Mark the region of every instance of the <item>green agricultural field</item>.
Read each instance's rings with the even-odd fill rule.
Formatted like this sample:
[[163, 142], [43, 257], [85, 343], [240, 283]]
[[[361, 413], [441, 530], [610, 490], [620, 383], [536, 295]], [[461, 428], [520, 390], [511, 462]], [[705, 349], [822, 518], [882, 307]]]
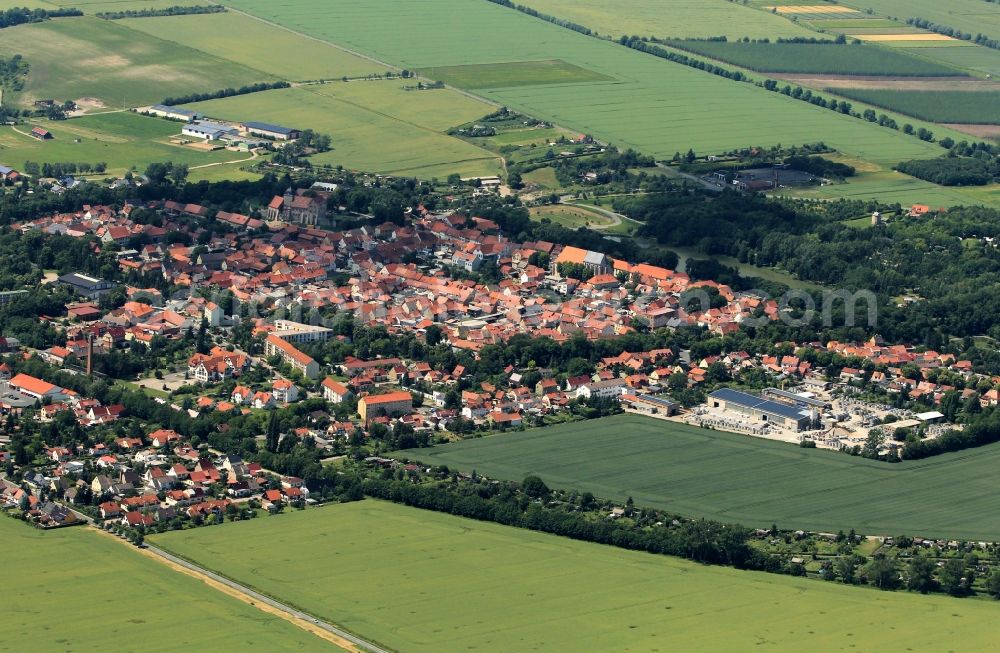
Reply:
[[1000, 91], [933, 91], [925, 90], [917, 91], [878, 89], [837, 89], [835, 92], [846, 97], [932, 122], [980, 124], [1000, 124]]
[[852, 30], [870, 28], [896, 28], [900, 27], [900, 23], [889, 19], [865, 18], [866, 19], [826, 20], [809, 20], [808, 23], [818, 29], [838, 31], [846, 29]]
[[888, 49], [872, 45], [850, 45], [783, 43], [753, 43], [706, 41], [671, 41], [668, 45], [691, 52], [760, 72], [898, 76], [949, 76], [962, 75], [960, 71]]
[[[910, 51], [920, 52], [930, 57], [934, 57], [934, 52], [928, 53], [927, 50], [957, 49], [966, 50], [980, 48], [974, 44], [961, 40], [949, 39], [951, 40], [930, 41], [908, 40], [904, 40], [888, 42], [883, 42], [884, 46]], [[864, 38], [860, 34], [858, 38]]]
[[257, 71], [183, 46], [132, 30], [116, 21], [107, 21], [91, 17], [80, 17], [55, 20], [5, 29], [0, 40], [0, 56], [22, 54], [29, 64], [30, 70], [24, 91], [14, 97], [24, 104], [40, 98], [68, 99], [93, 98], [110, 107], [139, 106], [155, 103], [166, 97], [214, 90], [276, 79]]
[[520, 128], [500, 131], [494, 136], [475, 139], [485, 141], [496, 147], [501, 147], [506, 145], [529, 146], [533, 145], [546, 147], [549, 143], [558, 141], [560, 137], [573, 135], [557, 128]]
[[1000, 51], [978, 46], [936, 48], [916, 47], [910, 42], [897, 46], [900, 52], [904, 51], [918, 56], [933, 57], [935, 61], [961, 68], [982, 76], [989, 75], [1000, 78]]
[[524, 183], [536, 184], [545, 189], [559, 189], [561, 185], [556, 177], [555, 172], [551, 167], [545, 167], [530, 171], [522, 175], [522, 179]]
[[890, 535], [902, 533], [993, 540], [1000, 539], [1000, 513], [993, 509], [1000, 444], [924, 460], [890, 464], [772, 441], [714, 431], [633, 415], [628, 415], [476, 439], [405, 453], [426, 462], [500, 478], [519, 480], [528, 474], [538, 474], [552, 487], [593, 491], [596, 495], [622, 500], [632, 495], [637, 505], [661, 508], [684, 515], [701, 516], [763, 528], [774, 523], [784, 527], [834, 532], [856, 528], [859, 532]]
[[591, 38], [488, 2], [467, 2], [459, 12], [451, 0], [429, 0], [417, 4], [398, 0], [346, 0], [333, 5], [315, 0], [234, 0], [237, 7], [314, 37], [322, 38], [406, 68], [418, 70], [442, 66], [558, 59], [613, 78], [619, 81], [524, 86], [476, 91], [492, 101], [595, 137], [664, 158], [693, 147], [700, 153], [718, 152], [753, 144], [813, 142], [819, 137], [837, 150], [891, 165], [905, 159], [935, 156], [940, 147], [782, 96], [633, 51], [613, 43]]
[[275, 76], [295, 81], [353, 77], [385, 72], [385, 68], [371, 61], [351, 54], [329, 44], [305, 38], [284, 30], [278, 29], [245, 15], [230, 11], [226, 13], [149, 18], [127, 19], [119, 21], [129, 28], [231, 61], [262, 72], [261, 77]]
[[535, 651], [553, 653], [588, 651], [675, 651], [726, 652], [758, 649], [780, 653], [812, 649], [824, 651], [862, 651], [952, 650], [959, 641], [963, 653], [994, 650], [996, 604], [902, 593], [888, 594], [816, 581], [698, 565], [678, 559], [628, 551], [371, 500], [216, 527], [167, 533], [150, 538], [155, 544], [394, 649], [411, 653], [456, 653], [468, 651]]
[[630, 35], [685, 38], [723, 36], [733, 39], [745, 37], [771, 39], [815, 36], [812, 32], [783, 17], [724, 0], [627, 0], [620, 2], [612, 0], [526, 0], [522, 3], [541, 12], [578, 23], [602, 34], [609, 34], [616, 38], [624, 34]]
[[40, 163], [107, 163], [107, 174], [122, 174], [133, 166], [141, 172], [150, 163], [162, 161], [185, 163], [192, 167], [191, 178], [198, 178], [196, 166], [217, 163], [225, 163], [247, 158], [247, 154], [222, 150], [208, 152], [169, 143], [169, 137], [180, 133], [181, 124], [128, 112], [89, 115], [64, 121], [49, 122], [45, 121], [37, 123], [52, 132], [54, 138], [42, 142], [27, 135], [32, 126], [0, 127], [0, 162], [13, 167], [20, 167], [28, 160]]
[[4, 637], [0, 651], [128, 651], [132, 653], [157, 653], [167, 650], [215, 651], [221, 653], [253, 650], [274, 651], [330, 651], [338, 649], [279, 618], [265, 613], [143, 555], [136, 550], [89, 529], [79, 527], [44, 533], [9, 518], [0, 517], [0, 547], [3, 551], [5, 608], [2, 619]]
[[343, 165], [348, 168], [390, 174], [443, 179], [453, 172], [466, 176], [496, 175], [500, 172], [500, 159], [492, 153], [446, 134], [450, 127], [472, 121], [494, 110], [492, 106], [447, 89], [403, 91], [404, 80], [378, 81], [338, 82], [265, 92], [193, 104], [188, 106], [216, 118], [232, 120], [255, 120], [288, 125], [332, 135], [333, 150], [311, 157], [315, 164]]
[[558, 84], [603, 81], [613, 81], [613, 78], [558, 60], [544, 60], [487, 64], [480, 64], [434, 67], [417, 71], [420, 75], [433, 80], [439, 80], [458, 87], [470, 89], [498, 88], [542, 84]]
[[904, 21], [908, 18], [919, 17], [972, 34], [982, 33], [992, 38], [1000, 38], [1000, 5], [982, 0], [848, 0], [841, 4], [853, 6], [861, 10], [870, 9], [883, 16], [892, 16]]

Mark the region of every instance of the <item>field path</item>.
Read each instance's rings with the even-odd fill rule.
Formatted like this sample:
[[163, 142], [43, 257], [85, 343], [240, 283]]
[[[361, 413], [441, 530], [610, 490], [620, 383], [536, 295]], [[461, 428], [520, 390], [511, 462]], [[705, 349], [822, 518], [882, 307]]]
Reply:
[[230, 161], [208, 163], [190, 167], [189, 170], [201, 169], [206, 168], [243, 163], [257, 159], [259, 155], [255, 152], [251, 152], [251, 156], [248, 158]]
[[368, 651], [372, 653], [390, 653], [389, 651], [326, 622], [316, 619], [301, 611], [264, 595], [254, 590], [169, 553], [154, 546], [145, 545], [142, 551], [147, 555], [154, 558], [176, 570], [199, 579], [216, 589], [228, 595], [243, 601], [261, 610], [282, 618], [319, 637], [334, 644], [342, 650], [357, 653]]
[[611, 229], [620, 225], [624, 222], [628, 222], [637, 225], [641, 225], [645, 223], [608, 209], [587, 204], [578, 204], [571, 202], [561, 202], [568, 206], [574, 206], [582, 209], [600, 214], [613, 221], [611, 224], [601, 225], [593, 225], [588, 228], [595, 230], [602, 230]]

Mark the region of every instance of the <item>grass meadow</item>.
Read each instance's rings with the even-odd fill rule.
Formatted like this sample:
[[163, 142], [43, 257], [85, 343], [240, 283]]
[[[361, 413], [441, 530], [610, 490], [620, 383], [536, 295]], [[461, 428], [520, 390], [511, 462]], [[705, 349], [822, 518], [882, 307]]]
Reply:
[[724, 36], [733, 39], [745, 37], [771, 39], [815, 36], [811, 31], [791, 21], [766, 11], [757, 10], [738, 3], [721, 0], [632, 0], [623, 3], [612, 0], [525, 0], [521, 3], [546, 14], [553, 15], [585, 26], [599, 33], [613, 36], [630, 35], [686, 38]]
[[22, 54], [31, 66], [24, 90], [13, 98], [27, 104], [36, 99], [76, 100], [80, 98], [95, 98], [112, 108], [140, 106], [159, 102], [165, 97], [221, 89], [277, 79], [245, 66], [131, 29], [114, 21], [85, 16], [55, 20], [5, 29], [0, 40], [0, 56]]
[[307, 651], [336, 650], [333, 646], [284, 621], [215, 590], [93, 530], [77, 527], [45, 533], [0, 515], [0, 547], [3, 551], [5, 608], [0, 621], [4, 628], [0, 651], [69, 652], [114, 651], [136, 653], [158, 653], [165, 650], [213, 651], [217, 653], [239, 652], [250, 649], [272, 651]]
[[339, 82], [258, 93], [192, 104], [188, 106], [215, 118], [231, 120], [255, 120], [288, 125], [332, 135], [332, 151], [310, 157], [314, 164], [342, 165], [348, 168], [390, 174], [443, 179], [453, 172], [466, 176], [496, 175], [500, 172], [499, 158], [494, 154], [445, 133], [450, 127], [477, 119], [494, 110], [490, 105], [448, 89], [404, 91], [404, 80]]
[[668, 42], [673, 47], [691, 52], [760, 72], [897, 76], [951, 76], [963, 74], [958, 70], [877, 46], [798, 43], [753, 43], [706, 41], [675, 41]]
[[889, 652], [912, 650], [947, 650], [960, 640], [962, 652], [989, 651], [995, 645], [994, 604], [906, 594], [888, 594], [808, 580], [699, 565], [674, 558], [638, 553], [367, 499], [219, 527], [174, 532], [150, 537], [153, 543], [391, 648], [409, 653], [456, 653], [474, 650], [561, 653], [596, 651], [651, 653], [658, 651], [730, 652], [756, 649], [777, 652], [875, 650]]
[[937, 146], [745, 84], [741, 84], [582, 35], [488, 2], [470, 3], [457, 13], [449, 0], [408, 3], [401, 0], [349, 0], [332, 5], [313, 0], [235, 0], [235, 6], [259, 16], [401, 66], [416, 70], [445, 66], [558, 59], [610, 77], [615, 81], [521, 86], [476, 91], [488, 99], [613, 143], [665, 158], [693, 147], [699, 153], [712, 153], [750, 145], [815, 142], [818, 138], [842, 152], [891, 164], [909, 158], [925, 158], [937, 154]]
[[[206, 164], [230, 162], [246, 158], [247, 154], [222, 150], [208, 152], [169, 143], [169, 136], [180, 134], [181, 124], [128, 112], [116, 112], [91, 115], [55, 122], [41, 121], [37, 123], [52, 132], [54, 139], [41, 141], [26, 135], [32, 126], [0, 127], [0, 163], [20, 169], [26, 160], [41, 163], [91, 163], [106, 162], [108, 169], [105, 174], [121, 174], [133, 167], [141, 172], [150, 163], [162, 161], [185, 163], [192, 167]], [[198, 178], [197, 170], [191, 170], [191, 178]]]
[[890, 89], [837, 89], [835, 92], [846, 97], [932, 122], [980, 124], [1000, 124], [1000, 91], [913, 91]]
[[552, 222], [570, 228], [577, 229], [583, 227], [605, 229], [614, 225], [614, 221], [606, 215], [577, 206], [561, 205], [534, 206], [530, 211], [531, 218], [535, 220], [546, 218]]
[[622, 500], [632, 495], [637, 505], [655, 507], [690, 516], [700, 516], [757, 527], [778, 526], [833, 532], [854, 528], [863, 533], [891, 535], [902, 534], [1000, 540], [1000, 513], [994, 510], [995, 470], [1000, 461], [1000, 444], [918, 461], [890, 464], [819, 450], [632, 415], [615, 417], [474, 439], [405, 454], [425, 462], [517, 481], [529, 474], [538, 474], [552, 487], [593, 491], [595, 495]]

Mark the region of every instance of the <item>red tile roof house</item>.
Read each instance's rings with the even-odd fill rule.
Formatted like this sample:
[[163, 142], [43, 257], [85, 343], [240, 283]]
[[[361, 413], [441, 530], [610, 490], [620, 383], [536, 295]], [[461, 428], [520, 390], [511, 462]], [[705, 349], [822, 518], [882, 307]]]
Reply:
[[284, 503], [284, 498], [280, 490], [268, 490], [264, 492], [263, 500], [264, 499], [263, 505], [266, 509], [271, 505], [280, 505]]
[[166, 429], [160, 429], [148, 435], [153, 447], [161, 447], [174, 442], [179, 442], [181, 438], [179, 434], [172, 430]]
[[127, 526], [135, 528], [140, 526], [149, 527], [153, 525], [154, 519], [152, 515], [146, 514], [136, 511], [132, 511], [124, 514], [122, 518], [122, 523]]

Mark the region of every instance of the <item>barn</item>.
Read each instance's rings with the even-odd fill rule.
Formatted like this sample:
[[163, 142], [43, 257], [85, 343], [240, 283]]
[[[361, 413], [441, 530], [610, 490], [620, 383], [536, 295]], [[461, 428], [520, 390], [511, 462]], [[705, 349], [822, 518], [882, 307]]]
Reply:
[[267, 123], [250, 121], [242, 123], [241, 130], [252, 135], [278, 140], [286, 141], [298, 139], [301, 135], [301, 131], [297, 129]]
[[201, 121], [185, 125], [182, 130], [183, 135], [208, 141], [219, 140], [225, 136], [235, 135], [238, 132], [236, 128], [227, 124], [210, 121]]

